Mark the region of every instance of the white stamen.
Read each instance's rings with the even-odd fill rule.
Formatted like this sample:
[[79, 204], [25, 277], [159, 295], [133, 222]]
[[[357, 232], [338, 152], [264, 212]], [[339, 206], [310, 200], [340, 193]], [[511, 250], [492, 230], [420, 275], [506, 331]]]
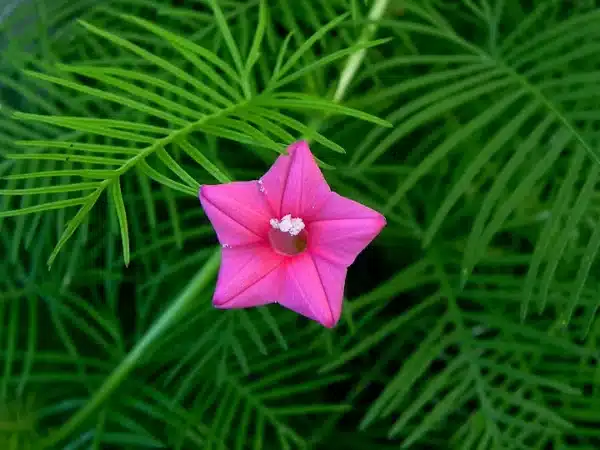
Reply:
[[285, 233], [289, 233], [291, 236], [295, 236], [299, 234], [305, 228], [305, 224], [301, 218], [292, 218], [289, 213], [280, 220], [274, 218], [270, 219], [270, 225], [275, 229], [277, 229]]
[[289, 232], [292, 227], [291, 217], [292, 216], [288, 214], [282, 218], [279, 224], [279, 229], [284, 232]]
[[305, 227], [305, 225], [301, 218], [295, 218], [293, 219], [292, 220], [292, 227], [290, 231], [290, 234], [294, 236], [299, 234]]

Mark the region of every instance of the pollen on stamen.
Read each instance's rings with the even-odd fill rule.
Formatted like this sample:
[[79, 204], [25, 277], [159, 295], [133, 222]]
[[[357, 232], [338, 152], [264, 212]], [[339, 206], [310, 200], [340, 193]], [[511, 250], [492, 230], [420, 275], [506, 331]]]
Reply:
[[277, 229], [292, 236], [296, 236], [301, 233], [305, 226], [304, 221], [300, 218], [292, 218], [290, 213], [279, 220], [273, 218], [269, 221], [272, 228]]

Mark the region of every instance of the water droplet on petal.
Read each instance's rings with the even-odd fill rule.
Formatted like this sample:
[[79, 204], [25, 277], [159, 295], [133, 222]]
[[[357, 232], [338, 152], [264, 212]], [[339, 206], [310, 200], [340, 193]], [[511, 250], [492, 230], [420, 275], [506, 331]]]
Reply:
[[265, 193], [265, 190], [262, 179], [259, 179], [257, 182], [259, 186], [259, 190], [261, 193]]
[[225, 249], [231, 248], [232, 247], [228, 244], [222, 244], [222, 248]]

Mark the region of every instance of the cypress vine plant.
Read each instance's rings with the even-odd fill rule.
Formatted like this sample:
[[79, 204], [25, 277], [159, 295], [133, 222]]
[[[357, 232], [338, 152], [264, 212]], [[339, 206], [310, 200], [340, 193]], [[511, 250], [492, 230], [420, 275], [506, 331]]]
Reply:
[[[440, 0], [81, 0], [66, 2], [36, 0], [3, 10], [0, 83], [0, 449], [396, 449], [600, 449], [598, 252], [600, 248], [599, 133], [600, 8], [594, 1]], [[289, 144], [301, 138], [309, 140], [330, 185], [339, 193], [384, 213], [388, 226], [349, 270], [341, 323], [329, 330], [275, 305], [247, 310], [216, 310], [210, 305], [221, 251], [197, 198], [199, 185], [257, 179]]]

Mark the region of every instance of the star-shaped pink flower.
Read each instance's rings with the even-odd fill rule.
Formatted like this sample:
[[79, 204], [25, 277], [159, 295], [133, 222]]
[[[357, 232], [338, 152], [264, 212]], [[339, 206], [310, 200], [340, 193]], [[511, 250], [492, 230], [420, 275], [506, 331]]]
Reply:
[[352, 264], [357, 256], [379, 233], [387, 222], [380, 213], [331, 191], [315, 161], [307, 143], [301, 140], [287, 147], [288, 155], [280, 156], [266, 174], [260, 180], [201, 186], [199, 193], [200, 202], [215, 230], [222, 247], [222, 260], [213, 301], [216, 308], [245, 308], [276, 303], [318, 322], [329, 328], [335, 326], [340, 317], [347, 268]]

